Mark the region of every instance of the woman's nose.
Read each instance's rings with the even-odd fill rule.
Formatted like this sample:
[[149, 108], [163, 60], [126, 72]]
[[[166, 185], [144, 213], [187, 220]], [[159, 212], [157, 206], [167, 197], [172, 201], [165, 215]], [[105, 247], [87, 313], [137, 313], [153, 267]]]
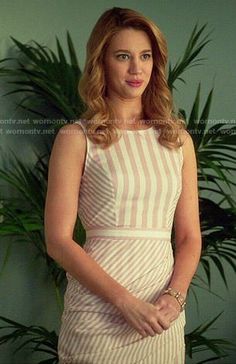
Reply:
[[141, 73], [141, 65], [139, 61], [137, 60], [131, 60], [130, 66], [129, 69], [130, 73]]

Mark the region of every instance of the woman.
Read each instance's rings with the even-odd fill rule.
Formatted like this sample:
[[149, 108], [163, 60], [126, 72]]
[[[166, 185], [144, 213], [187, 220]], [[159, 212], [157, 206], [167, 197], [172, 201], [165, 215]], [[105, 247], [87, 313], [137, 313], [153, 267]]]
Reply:
[[[174, 114], [172, 98], [166, 82], [165, 68], [167, 61], [167, 48], [163, 34], [154, 23], [136, 11], [114, 7], [106, 11], [98, 20], [90, 36], [87, 46], [87, 60], [79, 86], [80, 94], [87, 106], [86, 112], [75, 123], [63, 126], [55, 139], [49, 163], [48, 186], [45, 209], [45, 233], [48, 254], [66, 270], [68, 283], [64, 298], [64, 308], [59, 336], [58, 351], [60, 364], [139, 363], [177, 364], [184, 363], [185, 349], [184, 337], [185, 315], [184, 309], [187, 292], [199, 261], [201, 249], [201, 238], [198, 203], [197, 168], [193, 142], [182, 121]], [[73, 231], [78, 213], [86, 232], [86, 241], [83, 248], [73, 240]], [[171, 234], [173, 222], [175, 230], [175, 248], [173, 253]]]

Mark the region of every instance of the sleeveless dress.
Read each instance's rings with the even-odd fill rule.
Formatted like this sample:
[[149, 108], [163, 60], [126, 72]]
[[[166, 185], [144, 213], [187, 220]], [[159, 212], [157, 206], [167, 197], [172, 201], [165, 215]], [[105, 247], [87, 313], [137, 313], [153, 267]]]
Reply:
[[[171, 233], [175, 210], [182, 188], [182, 174], [183, 154], [182, 147], [170, 150], [158, 142], [159, 131], [151, 127], [141, 130], [121, 130], [122, 134], [120, 140], [104, 150], [89, 140], [87, 136], [84, 121], [80, 119], [76, 123], [80, 124], [86, 136], [87, 146], [85, 164], [80, 186], [78, 214], [86, 231], [86, 240], [83, 248], [102, 268], [135, 296], [147, 302], [154, 303], [169, 283], [174, 267], [174, 259], [171, 241]], [[183, 364], [185, 360], [184, 330], [185, 326], [185, 311], [181, 312], [178, 318], [172, 322], [170, 328], [154, 336], [142, 337], [124, 318], [117, 308], [91, 292], [76, 279], [66, 272], [68, 282], [64, 297], [64, 306], [59, 334], [58, 347], [59, 364], [66, 364]]]

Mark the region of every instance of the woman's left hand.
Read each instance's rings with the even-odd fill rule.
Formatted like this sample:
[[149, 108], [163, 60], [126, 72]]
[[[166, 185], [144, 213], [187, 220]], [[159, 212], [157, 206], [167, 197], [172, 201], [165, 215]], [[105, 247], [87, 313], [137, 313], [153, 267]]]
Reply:
[[181, 308], [176, 298], [168, 294], [164, 294], [160, 296], [159, 297], [154, 303], [155, 306], [158, 307], [161, 312], [172, 322], [178, 318], [179, 317]]

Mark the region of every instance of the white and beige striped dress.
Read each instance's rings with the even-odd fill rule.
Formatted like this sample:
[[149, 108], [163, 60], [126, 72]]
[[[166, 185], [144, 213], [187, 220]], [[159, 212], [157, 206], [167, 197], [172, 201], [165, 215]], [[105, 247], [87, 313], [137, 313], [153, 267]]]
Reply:
[[[144, 130], [133, 131], [129, 130], [122, 130], [122, 136], [120, 140], [105, 150], [94, 144], [87, 138], [87, 147], [85, 163], [79, 194], [79, 216], [86, 231], [86, 241], [83, 249], [102, 266], [102, 268], [137, 297], [153, 304], [163, 290], [167, 287], [173, 271], [174, 263], [173, 251], [171, 243], [171, 233], [176, 205], [182, 189], [182, 175], [183, 153], [182, 148], [170, 150], [158, 142], [159, 131], [151, 127]], [[66, 364], [174, 364], [183, 364], [185, 355], [184, 331], [185, 323], [185, 311], [171, 324], [170, 328], [159, 335], [143, 337], [129, 325], [117, 308], [91, 292], [81, 284], [67, 272], [68, 282], [64, 298], [64, 310], [62, 314], [58, 345], [59, 364]], [[75, 122], [81, 124], [86, 135], [84, 121], [80, 120]]]

